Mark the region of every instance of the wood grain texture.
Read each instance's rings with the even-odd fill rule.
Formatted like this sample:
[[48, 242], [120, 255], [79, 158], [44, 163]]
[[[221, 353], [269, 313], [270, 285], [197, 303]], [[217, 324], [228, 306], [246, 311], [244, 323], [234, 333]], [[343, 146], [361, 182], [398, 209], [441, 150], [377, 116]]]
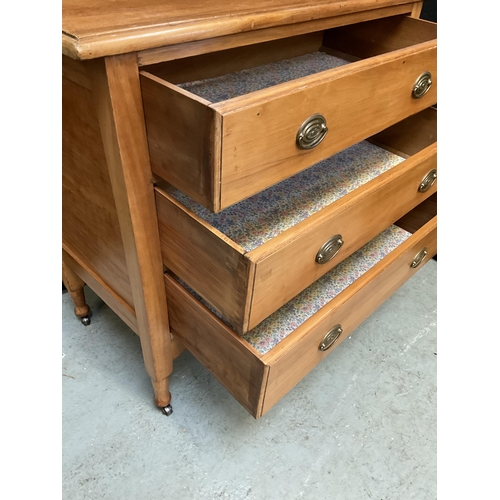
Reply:
[[214, 111], [208, 107], [210, 103], [187, 92], [146, 72], [141, 73], [141, 83], [151, 165], [152, 171], [184, 192], [188, 193], [194, 200], [210, 209], [218, 207], [214, 178], [219, 176], [220, 164], [215, 164], [220, 148], [220, 133], [217, 133]]
[[413, 5], [411, 15], [414, 18], [420, 18], [421, 13], [423, 6], [424, 1], [418, 1], [420, 2], [415, 2]]
[[[170, 185], [156, 186], [156, 195], [163, 263], [214, 307], [238, 333], [244, 334], [379, 233], [437, 190], [437, 182], [425, 193], [419, 193], [418, 188], [425, 175], [437, 166], [437, 145], [434, 141], [437, 115], [433, 109], [428, 118], [425, 110], [424, 118], [411, 117], [411, 126], [405, 121], [392, 128], [386, 142], [399, 146], [411, 128], [419, 127], [414, 139], [420, 150], [413, 151], [415, 144], [407, 138], [406, 148], [415, 154], [410, 158], [253, 250], [248, 252], [192, 212], [169, 194]], [[335, 234], [341, 234], [345, 243], [338, 255], [327, 264], [321, 266], [315, 262], [317, 252], [324, 242]]]
[[[247, 257], [256, 263], [255, 280], [250, 315], [249, 330], [366, 243], [438, 189], [436, 183], [425, 193], [418, 192], [418, 186], [425, 175], [437, 165], [437, 145], [434, 144], [329, 206], [270, 242], [249, 253]], [[344, 244], [338, 254], [328, 263], [322, 265], [316, 264], [315, 257], [320, 247], [334, 234], [341, 234]]]
[[396, 16], [337, 28], [325, 31], [323, 45], [327, 46], [363, 59], [398, 50], [411, 46], [437, 39], [437, 24], [430, 22], [416, 19], [406, 16]]
[[186, 348], [178, 338], [172, 336], [171, 340], [171, 344], [172, 358], [175, 360]]
[[146, 50], [138, 52], [138, 63], [142, 66], [194, 56], [248, 45], [257, 44], [298, 35], [317, 32], [330, 28], [380, 18], [411, 13], [411, 4], [401, 4], [370, 10], [310, 21], [306, 21], [291, 25], [273, 27], [223, 36], [166, 46]]
[[[179, 284], [167, 273], [165, 277], [172, 330], [201, 363], [217, 378], [251, 415], [258, 418], [265, 413], [317, 364], [326, 356], [401, 285], [423, 266], [413, 269], [409, 266], [417, 252], [425, 245], [429, 251], [425, 263], [436, 253], [436, 218], [434, 218], [407, 240], [269, 352], [263, 356], [232, 331]], [[318, 346], [326, 333], [339, 322], [344, 330], [339, 342], [327, 352], [318, 351]]]
[[437, 192], [434, 192], [433, 194], [417, 206], [411, 211], [406, 214], [396, 222], [397, 225], [409, 232], [414, 233], [424, 224], [431, 220], [437, 213]]
[[125, 252], [145, 366], [155, 389], [155, 403], [159, 406], [166, 406], [171, 401], [168, 389], [168, 377], [172, 370], [171, 336], [169, 331], [167, 309], [153, 187], [148, 153], [137, 62], [134, 54], [95, 61], [92, 66], [92, 76], [94, 95], [101, 131]]
[[[221, 209], [231, 205], [310, 166], [343, 149], [372, 135], [401, 120], [430, 106], [437, 101], [435, 84], [422, 99], [412, 99], [411, 92], [416, 79], [425, 69], [437, 74], [435, 42], [428, 42], [415, 47], [361, 61], [256, 92], [211, 106], [223, 115], [222, 161], [221, 180]], [[326, 118], [329, 132], [319, 146], [311, 150], [299, 150], [295, 143], [296, 133], [301, 124], [314, 113], [320, 113]]]
[[115, 312], [134, 333], [138, 334], [138, 327], [134, 309], [126, 302], [105, 282], [97, 274], [87, 267], [85, 263], [79, 260], [77, 256], [71, 254], [69, 249], [63, 249], [63, 259], [70, 264], [72, 268], [95, 293]]
[[433, 108], [428, 108], [414, 115], [413, 115], [369, 138], [369, 141], [403, 157], [408, 157], [420, 151], [431, 144], [437, 142], [437, 109]]
[[88, 90], [92, 91], [92, 84], [88, 76], [87, 71], [87, 64], [81, 61], [74, 60], [68, 57], [63, 55], [62, 58], [62, 77], [75, 83], [83, 87]]
[[[268, 382], [262, 411], [263, 415], [305, 376], [308, 372], [328, 355], [332, 353], [341, 342], [353, 332], [356, 327], [374, 311], [436, 253], [437, 221], [435, 217], [380, 262], [361, 277], [271, 351], [261, 359], [270, 366]], [[341, 324], [343, 332], [339, 340], [327, 351], [320, 351], [318, 347], [325, 334], [336, 324]], [[428, 247], [429, 252], [423, 263], [416, 270], [409, 267], [416, 253], [424, 246]]]
[[90, 312], [90, 308], [86, 302], [84, 290], [85, 283], [84, 282], [73, 269], [68, 261], [64, 259], [64, 255], [63, 254], [62, 267], [62, 281], [73, 301], [74, 305], [74, 314], [80, 318], [88, 316]]
[[257, 0], [251, 3], [245, 2], [219, 3], [207, 0], [194, 0], [182, 3], [175, 0], [151, 0], [146, 3], [136, 0], [118, 0], [103, 2], [99, 0], [64, 0], [62, 6], [63, 53], [77, 59], [86, 59], [119, 54], [216, 37], [280, 26], [289, 26], [298, 23], [406, 4], [411, 8], [411, 2], [406, 0], [334, 0], [317, 2], [298, 0]]
[[[91, 273], [100, 277], [109, 289], [133, 310], [133, 298], [116, 209], [97, 117], [94, 106], [92, 91], [63, 76], [62, 85], [62, 234], [63, 246], [82, 262]], [[87, 67], [81, 62], [71, 61], [64, 56], [63, 61], [63, 74], [76, 74], [79, 82], [83, 77], [88, 84]]]
[[191, 212], [176, 200], [157, 187], [156, 192], [158, 219], [163, 263], [219, 311], [236, 330], [242, 333], [245, 314], [246, 297], [249, 279], [249, 261], [245, 258], [243, 249]]
[[195, 81], [201, 79], [212, 78], [238, 71], [310, 53], [318, 50], [321, 45], [323, 37], [322, 31], [304, 35], [276, 40], [254, 45], [239, 47], [177, 60], [142, 68], [142, 71], [149, 72], [162, 79], [174, 84]]
[[[212, 211], [217, 212], [260, 191], [397, 122], [434, 104], [437, 99], [436, 81], [437, 77], [436, 43], [431, 32], [413, 36], [421, 21], [409, 18], [411, 29], [399, 29], [402, 20], [396, 16], [388, 26], [396, 25], [391, 43], [385, 43], [384, 32], [371, 27], [368, 31], [376, 49], [370, 58], [213, 104], [179, 88], [164, 79], [171, 77], [175, 81], [210, 76], [278, 59], [284, 42], [270, 42], [266, 51], [261, 46], [230, 50], [231, 56], [218, 55], [198, 56], [192, 60], [155, 65], [155, 75], [142, 71], [142, 81], [151, 159], [154, 172]], [[324, 114], [330, 131], [320, 145], [312, 150], [300, 150], [296, 144], [297, 129], [313, 113]], [[317, 35], [289, 38], [285, 56], [314, 49], [318, 42]], [[418, 75], [429, 69], [433, 75], [434, 85], [422, 99], [412, 99], [411, 92]], [[347, 26], [347, 32], [358, 30], [358, 26]], [[410, 45], [415, 41], [416, 45], [398, 50], [400, 46]], [[382, 53], [397, 46], [396, 52]], [[215, 161], [219, 153], [221, 162]]]
[[171, 328], [174, 335], [179, 337], [188, 350], [213, 374], [240, 403], [250, 414], [256, 417], [260, 414], [268, 369], [259, 359], [258, 352], [241, 339], [214, 315], [209, 311], [170, 276], [166, 273], [165, 278], [167, 293]]

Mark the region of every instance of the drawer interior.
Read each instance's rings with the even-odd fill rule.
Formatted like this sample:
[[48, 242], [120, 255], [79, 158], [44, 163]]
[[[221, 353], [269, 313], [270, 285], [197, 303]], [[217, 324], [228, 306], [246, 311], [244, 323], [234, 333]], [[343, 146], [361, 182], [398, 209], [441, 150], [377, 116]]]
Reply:
[[435, 24], [425, 22], [405, 16], [395, 16], [299, 36], [180, 59], [143, 67], [144, 71], [169, 82], [211, 103], [216, 103], [224, 101], [348, 64], [348, 63], [386, 53], [435, 39], [437, 34]]
[[200, 218], [240, 247], [247, 253], [270, 241], [274, 238], [358, 188], [404, 161], [404, 158], [368, 141], [362, 141], [302, 172], [216, 214], [200, 205], [178, 190], [169, 188], [169, 195], [178, 201]]
[[426, 224], [437, 215], [437, 193], [434, 193], [428, 198], [413, 209], [395, 223], [397, 226], [412, 234], [419, 230], [422, 226]]

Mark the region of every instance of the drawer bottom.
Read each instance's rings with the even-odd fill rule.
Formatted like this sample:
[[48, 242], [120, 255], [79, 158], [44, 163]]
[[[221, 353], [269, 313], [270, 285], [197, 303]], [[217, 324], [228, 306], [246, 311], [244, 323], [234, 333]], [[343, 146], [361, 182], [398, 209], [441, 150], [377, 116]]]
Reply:
[[[181, 285], [173, 275], [165, 274], [171, 330], [183, 343], [256, 419], [267, 411], [340, 343], [386, 299], [436, 253], [436, 236], [437, 220], [433, 213], [432, 201], [427, 201], [401, 222], [402, 228], [393, 225], [389, 228], [242, 337], [236, 333], [201, 300]], [[409, 217], [413, 223], [409, 226], [406, 222]]]

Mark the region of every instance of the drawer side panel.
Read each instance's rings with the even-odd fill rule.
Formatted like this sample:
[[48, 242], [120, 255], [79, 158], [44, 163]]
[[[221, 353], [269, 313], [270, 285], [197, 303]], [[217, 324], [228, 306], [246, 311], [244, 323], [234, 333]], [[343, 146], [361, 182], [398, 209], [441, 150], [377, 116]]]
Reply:
[[220, 137], [219, 122], [214, 111], [208, 107], [209, 103], [170, 84], [146, 72], [141, 72], [141, 84], [145, 117], [152, 171], [159, 176], [177, 187], [202, 205], [214, 211], [218, 211], [218, 182], [220, 167], [219, 155], [220, 151]]
[[178, 276], [217, 309], [238, 331], [242, 332], [249, 275], [249, 262], [231, 241], [189, 213], [177, 202], [167, 197], [157, 187], [156, 198], [162, 257], [164, 265]]
[[261, 410], [264, 389], [267, 379], [268, 367], [261, 362], [256, 352], [234, 334], [219, 320], [212, 314], [171, 277], [167, 274], [165, 278], [171, 331], [202, 364], [214, 375], [251, 415], [257, 417]]

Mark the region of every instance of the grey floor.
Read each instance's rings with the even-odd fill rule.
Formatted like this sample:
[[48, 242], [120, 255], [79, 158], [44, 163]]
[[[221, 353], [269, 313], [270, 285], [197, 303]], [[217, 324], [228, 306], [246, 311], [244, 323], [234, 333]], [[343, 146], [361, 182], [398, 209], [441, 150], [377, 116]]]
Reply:
[[63, 499], [229, 499], [400, 500], [436, 498], [436, 261], [430, 261], [285, 397], [261, 419], [255, 421], [190, 353], [185, 352], [176, 360], [171, 380], [174, 414], [166, 418], [153, 406], [150, 382], [143, 368], [139, 340], [92, 291], [87, 291], [88, 301], [94, 313], [91, 325], [85, 329], [73, 315], [70, 297], [63, 293]]

